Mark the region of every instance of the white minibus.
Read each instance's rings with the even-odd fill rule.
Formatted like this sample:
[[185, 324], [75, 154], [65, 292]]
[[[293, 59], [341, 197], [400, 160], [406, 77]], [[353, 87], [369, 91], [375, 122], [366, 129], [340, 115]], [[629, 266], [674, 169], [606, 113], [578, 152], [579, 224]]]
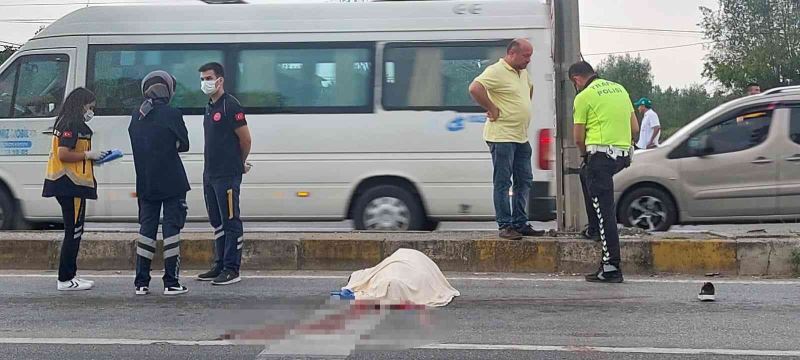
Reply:
[[125, 158], [96, 168], [99, 200], [88, 202], [87, 221], [121, 222], [136, 221], [135, 175], [127, 129], [132, 111], [141, 103], [140, 82], [144, 75], [159, 68], [175, 75], [179, 86], [172, 104], [182, 109], [190, 137], [190, 151], [182, 155], [193, 190], [188, 193], [189, 220], [201, 221], [207, 218], [202, 189], [203, 153], [203, 112], [208, 100], [200, 90], [199, 66], [212, 61], [225, 65], [226, 91], [237, 97], [245, 108], [253, 140], [252, 171], [244, 176], [240, 210], [245, 221], [352, 220], [358, 230], [432, 230], [441, 220], [493, 220], [492, 166], [487, 144], [481, 139], [485, 112], [470, 99], [467, 88], [473, 78], [504, 55], [507, 42], [516, 37], [528, 38], [536, 48], [528, 70], [534, 87], [530, 133], [533, 156], [534, 182], [530, 205], [531, 220], [554, 219], [554, 155], [555, 101], [553, 76], [551, 4], [540, 0], [499, 0], [495, 1], [426, 1], [242, 5], [106, 6], [82, 8], [59, 19], [31, 39], [0, 67], [0, 228], [11, 229], [38, 223], [58, 223], [61, 215], [56, 201], [41, 195], [54, 118], [66, 94], [76, 87], [87, 87], [97, 94], [96, 118], [91, 122], [94, 149], [122, 149]]

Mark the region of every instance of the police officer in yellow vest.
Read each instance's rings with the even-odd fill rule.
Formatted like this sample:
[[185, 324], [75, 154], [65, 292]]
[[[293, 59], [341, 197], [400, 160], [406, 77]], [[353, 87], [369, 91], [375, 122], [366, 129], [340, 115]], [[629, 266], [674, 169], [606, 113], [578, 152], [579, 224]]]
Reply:
[[589, 63], [582, 61], [572, 65], [567, 74], [578, 92], [574, 101], [574, 136], [575, 142], [584, 159], [580, 174], [589, 224], [586, 234], [597, 234], [602, 244], [602, 261], [598, 271], [586, 276], [586, 281], [620, 283], [624, 281], [620, 265], [620, 250], [615, 208], [613, 175], [630, 165], [632, 145], [639, 132], [637, 119], [627, 91], [619, 84], [599, 78]]

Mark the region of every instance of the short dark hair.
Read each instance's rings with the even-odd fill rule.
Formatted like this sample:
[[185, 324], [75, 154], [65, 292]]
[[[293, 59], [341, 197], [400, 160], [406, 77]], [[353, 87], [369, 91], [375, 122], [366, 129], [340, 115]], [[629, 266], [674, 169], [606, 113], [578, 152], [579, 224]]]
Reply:
[[760, 87], [760, 85], [758, 83], [754, 82], [749, 82], [745, 87], [746, 89], [751, 87], [756, 86]]
[[517, 39], [510, 41], [508, 45], [507, 44], [506, 53], [508, 54], [517, 49], [520, 47], [520, 43]]
[[588, 62], [584, 61], [580, 61], [573, 64], [569, 67], [568, 74], [569, 77], [578, 76], [591, 76], [596, 74], [594, 69]]
[[220, 64], [216, 62], [211, 62], [204, 65], [199, 68], [199, 72], [203, 72], [208, 71], [210, 70], [214, 72], [217, 77], [224, 77], [224, 67]]

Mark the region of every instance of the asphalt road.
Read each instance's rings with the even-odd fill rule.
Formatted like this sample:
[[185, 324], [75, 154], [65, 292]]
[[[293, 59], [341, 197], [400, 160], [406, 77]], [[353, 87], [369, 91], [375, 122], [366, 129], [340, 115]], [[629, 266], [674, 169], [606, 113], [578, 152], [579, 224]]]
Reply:
[[[3, 272], [0, 277], [0, 359], [304, 359], [313, 354], [332, 359], [742, 359], [777, 359], [800, 358], [800, 280], [768, 280], [724, 278], [627, 278], [625, 285], [588, 284], [575, 277], [509, 274], [446, 274], [462, 295], [447, 307], [429, 311], [409, 310], [367, 311], [338, 322], [328, 320], [342, 314], [355, 314], [348, 304], [328, 301], [326, 293], [343, 285], [348, 273], [311, 272], [249, 273], [241, 283], [223, 288], [190, 280], [191, 273], [183, 274], [190, 293], [175, 298], [156, 293], [135, 297], [130, 273], [84, 274], [98, 282], [95, 289], [85, 292], [57, 293], [53, 273]], [[703, 280], [715, 281], [719, 298], [714, 303], [701, 303], [695, 299]], [[233, 333], [250, 336], [247, 344], [222, 339]], [[153, 273], [152, 290], [159, 290], [160, 274]], [[317, 332], [309, 332], [309, 323]]]

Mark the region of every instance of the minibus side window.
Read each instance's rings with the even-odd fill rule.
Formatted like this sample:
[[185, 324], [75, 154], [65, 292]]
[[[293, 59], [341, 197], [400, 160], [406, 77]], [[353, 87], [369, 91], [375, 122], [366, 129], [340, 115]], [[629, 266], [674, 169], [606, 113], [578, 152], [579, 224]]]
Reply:
[[89, 77], [87, 83], [97, 96], [97, 115], [128, 115], [142, 103], [141, 80], [150, 72], [156, 70], [165, 70], [176, 78], [176, 91], [171, 104], [182, 109], [187, 113], [201, 113], [209, 98], [200, 91], [200, 79], [198, 69], [204, 64], [210, 62], [223, 62], [225, 51], [213, 49], [195, 49], [172, 46], [172, 49], [150, 48], [146, 45], [121, 47], [109, 46], [93, 46], [90, 51], [90, 64], [88, 72]]
[[274, 113], [287, 112], [310, 113], [348, 112], [371, 112], [373, 83], [373, 53], [371, 46], [332, 48], [328, 45], [315, 46], [311, 44], [303, 48], [268, 48], [273, 44], [269, 44], [262, 48], [258, 45], [239, 51], [238, 56], [236, 87], [233, 91], [242, 103], [252, 113]]
[[505, 45], [497, 42], [480, 42], [476, 43], [428, 43], [424, 44], [406, 43], [387, 44], [384, 52], [383, 105], [386, 110], [448, 110], [481, 112], [480, 108], [473, 101], [466, 90], [475, 77], [481, 74], [488, 66], [493, 64], [505, 54]]

